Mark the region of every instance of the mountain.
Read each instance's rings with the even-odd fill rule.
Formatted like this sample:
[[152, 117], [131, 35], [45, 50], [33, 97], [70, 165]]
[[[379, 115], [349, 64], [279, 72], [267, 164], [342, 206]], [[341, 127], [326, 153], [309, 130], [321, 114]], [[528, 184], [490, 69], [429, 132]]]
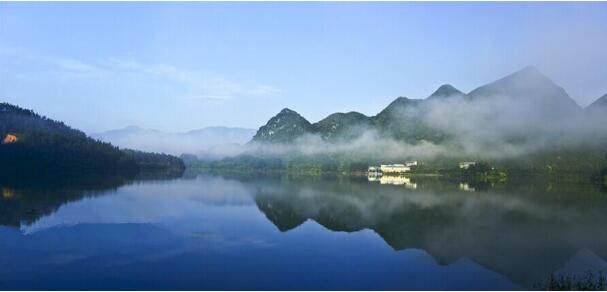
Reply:
[[451, 85], [449, 84], [444, 84], [439, 87], [435, 92], [430, 95], [427, 99], [439, 99], [446, 98], [454, 96], [461, 96], [465, 95], [465, 94]]
[[305, 134], [316, 134], [328, 141], [346, 140], [358, 137], [366, 130], [374, 130], [383, 137], [388, 137], [409, 143], [424, 141], [439, 143], [457, 135], [469, 135], [476, 138], [483, 137], [493, 139], [492, 141], [482, 141], [488, 145], [493, 142], [502, 143], [495, 139], [496, 133], [504, 133], [501, 138], [508, 141], [526, 141], [549, 128], [557, 128], [562, 121], [576, 118], [582, 113], [581, 109], [565, 90], [538, 71], [535, 67], [530, 66], [505, 77], [477, 88], [466, 94], [448, 84], [442, 85], [426, 99], [412, 99], [400, 96], [375, 116], [369, 117], [356, 112], [332, 114], [315, 124], [311, 124], [304, 118], [292, 110], [284, 109], [257, 132], [253, 141], [258, 142], [292, 142], [295, 138]]
[[360, 136], [370, 125], [370, 118], [358, 112], [349, 112], [347, 113], [335, 113], [330, 115], [313, 125], [315, 131], [320, 133], [321, 137], [330, 141], [347, 140]]
[[376, 130], [384, 135], [411, 142], [422, 140], [440, 140], [441, 135], [437, 132], [432, 130], [424, 123], [420, 108], [424, 100], [399, 97], [391, 103], [376, 116], [369, 117], [357, 112], [335, 113], [330, 115], [316, 123], [312, 124], [296, 112], [289, 109], [283, 110], [265, 125], [261, 127], [253, 139], [253, 142], [270, 143], [276, 142], [281, 143], [288, 143], [305, 134], [317, 134], [324, 139], [331, 142], [339, 141], [344, 142], [358, 137], [368, 130]]
[[371, 119], [375, 129], [386, 137], [390, 137], [410, 143], [414, 143], [423, 140], [439, 142], [443, 139], [443, 134], [431, 128], [427, 123], [425, 118], [429, 109], [427, 105], [429, 101], [420, 99], [411, 99], [403, 97], [399, 97], [391, 103], [383, 110]]
[[588, 106], [587, 105], [586, 110], [591, 111], [603, 111], [607, 112], [607, 94], [606, 94], [601, 97]]
[[125, 128], [90, 134], [91, 136], [102, 141], [109, 142], [123, 148], [130, 148], [145, 151], [164, 153], [175, 155], [188, 154], [193, 154], [202, 158], [211, 158], [213, 159], [236, 154], [244, 144], [251, 140], [255, 133], [253, 129], [221, 127], [208, 127], [181, 133], [164, 132], [152, 129], [145, 129], [135, 126], [129, 126]]
[[279, 143], [292, 142], [299, 137], [307, 133], [314, 133], [314, 128], [311, 123], [296, 112], [287, 108], [283, 108], [277, 115], [273, 117], [263, 126], [256, 133], [252, 141], [259, 142], [277, 142]]
[[[131, 135], [152, 134], [161, 134], [161, 132], [156, 130], [150, 129], [144, 129], [137, 126], [128, 126], [124, 128], [118, 129], [114, 129], [102, 132], [94, 133], [90, 133], [91, 137], [103, 140], [105, 141], [105, 138], [120, 139], [126, 139], [124, 138]], [[115, 144], [118, 146], [122, 147], [121, 145]], [[110, 140], [106, 142], [111, 142]]]
[[132, 151], [124, 151], [108, 143], [101, 142], [88, 137], [85, 133], [71, 128], [63, 123], [39, 115], [30, 110], [6, 103], [0, 103], [0, 136], [2, 140], [0, 147], [0, 173], [16, 174], [40, 175], [58, 171], [70, 171], [104, 173], [127, 172], [131, 173], [151, 168], [158, 169], [165, 169], [172, 168], [183, 171], [183, 161], [175, 157]]
[[411, 99], [404, 97], [398, 97], [385, 108], [381, 112], [375, 116], [375, 119], [381, 119], [382, 117], [386, 117], [399, 116], [405, 114], [404, 111], [414, 108], [419, 105], [424, 101], [420, 99]]
[[506, 98], [511, 102], [525, 106], [539, 106], [543, 114], [548, 114], [552, 116], [558, 116], [572, 114], [580, 111], [580, 106], [569, 96], [563, 88], [559, 86], [532, 66], [528, 66], [523, 69], [491, 83], [472, 90], [467, 96], [472, 99], [487, 98]]

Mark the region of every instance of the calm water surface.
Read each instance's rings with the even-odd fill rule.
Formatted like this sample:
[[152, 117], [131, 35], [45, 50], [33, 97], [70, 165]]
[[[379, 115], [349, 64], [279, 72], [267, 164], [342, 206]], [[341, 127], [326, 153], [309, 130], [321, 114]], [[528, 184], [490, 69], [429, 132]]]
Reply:
[[607, 271], [607, 194], [592, 186], [543, 184], [482, 186], [428, 179], [385, 178], [376, 182], [363, 178], [305, 178], [271, 177], [239, 178], [198, 174], [176, 179], [134, 181], [115, 179], [70, 180], [20, 183], [6, 182], [0, 185], [0, 289], [270, 289], [434, 289], [527, 289], [554, 273], [582, 273], [586, 271]]

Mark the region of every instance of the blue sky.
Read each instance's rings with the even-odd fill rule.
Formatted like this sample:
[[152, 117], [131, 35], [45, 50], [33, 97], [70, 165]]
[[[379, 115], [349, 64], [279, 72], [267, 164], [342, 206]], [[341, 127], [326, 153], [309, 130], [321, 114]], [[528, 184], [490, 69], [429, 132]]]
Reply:
[[607, 3], [393, 3], [321, 3], [216, 3], [4, 3], [0, 4], [0, 100], [23, 106], [88, 132], [100, 131], [132, 125], [174, 131], [182, 131], [214, 125], [236, 126], [257, 128], [284, 107], [289, 107], [314, 122], [333, 112], [355, 110], [372, 116], [398, 96], [423, 99], [443, 83], [449, 83], [465, 92], [531, 64], [565, 88], [578, 103], [584, 106], [607, 92]]

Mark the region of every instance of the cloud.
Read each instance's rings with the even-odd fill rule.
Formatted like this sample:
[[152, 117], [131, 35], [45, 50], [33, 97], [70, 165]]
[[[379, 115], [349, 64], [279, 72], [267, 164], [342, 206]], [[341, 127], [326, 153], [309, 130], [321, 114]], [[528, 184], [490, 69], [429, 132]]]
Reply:
[[78, 60], [73, 59], [58, 58], [50, 60], [50, 62], [55, 64], [59, 67], [65, 70], [72, 71], [88, 72], [92, 72], [97, 70], [99, 69], [94, 66], [90, 65]]
[[[309, 155], [338, 155], [343, 154], [364, 159], [375, 158], [382, 160], [405, 159], [433, 159], [437, 157], [448, 157], [452, 158], [469, 157], [484, 159], [506, 159], [524, 156], [546, 150], [563, 149], [601, 143], [607, 140], [607, 132], [604, 126], [606, 117], [602, 112], [586, 113], [572, 104], [563, 109], [552, 95], [546, 100], [537, 95], [521, 98], [510, 96], [489, 95], [473, 98], [462, 96], [454, 96], [442, 99], [429, 100], [416, 106], [411, 106], [395, 111], [390, 126], [382, 128], [394, 129], [401, 127], [400, 118], [405, 118], [406, 122], [422, 129], [426, 126], [435, 131], [445, 134], [445, 139], [439, 142], [420, 140], [414, 144], [393, 138], [389, 131], [385, 133], [371, 127], [365, 129], [356, 138], [343, 142], [328, 142], [316, 134], [307, 134], [299, 137], [291, 144], [275, 144], [255, 143], [247, 146], [243, 153], [262, 156], [283, 156], [292, 154]], [[531, 92], [535, 92], [533, 86], [529, 85]]]
[[220, 76], [203, 71], [187, 69], [165, 64], [147, 64], [132, 60], [112, 59], [107, 62], [111, 67], [118, 71], [154, 76], [176, 83], [188, 89], [192, 94], [185, 95], [188, 99], [201, 100], [224, 100], [236, 98], [257, 98], [272, 97], [276, 96], [282, 92], [279, 88], [273, 86], [263, 85], [253, 85], [242, 82], [236, 82]]
[[73, 72], [94, 72], [101, 70], [98, 67], [83, 61], [77, 59], [53, 56], [48, 54], [33, 51], [21, 48], [4, 46], [0, 46], [0, 55], [4, 55], [13, 58], [20, 58], [31, 62], [53, 67], [57, 69]]
[[198, 100], [213, 101], [219, 101], [228, 99], [224, 96], [203, 95], [195, 95], [193, 96], [188, 96], [187, 98], [194, 100]]
[[147, 63], [131, 59], [110, 58], [92, 63], [62, 56], [55, 56], [22, 48], [4, 46], [0, 46], [0, 56], [4, 56], [34, 64], [50, 68], [52, 72], [47, 72], [56, 76], [61, 73], [66, 73], [64, 77], [71, 78], [94, 77], [93, 81], [102, 87], [108, 84], [118, 84], [122, 82], [140, 82], [140, 86], [155, 87], [160, 87], [173, 94], [180, 92], [179, 96], [185, 99], [196, 100], [223, 100], [241, 98], [259, 98], [274, 97], [282, 92], [279, 88], [272, 86], [251, 84], [247, 82], [231, 80], [215, 73], [210, 73], [204, 70], [183, 68], [169, 64], [155, 63]]

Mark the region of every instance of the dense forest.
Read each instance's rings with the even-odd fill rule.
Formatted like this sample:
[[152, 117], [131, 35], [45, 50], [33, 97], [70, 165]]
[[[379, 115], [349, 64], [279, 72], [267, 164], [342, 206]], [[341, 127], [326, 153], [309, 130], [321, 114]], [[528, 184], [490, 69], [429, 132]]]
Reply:
[[140, 152], [120, 149], [108, 143], [98, 141], [88, 137], [85, 133], [71, 128], [63, 123], [41, 116], [30, 110], [6, 103], [0, 103], [0, 163], [1, 167], [0, 173], [4, 175], [42, 175], [52, 171], [104, 173], [114, 173], [118, 172], [133, 173], [148, 169], [172, 169], [183, 172], [184, 167], [183, 162], [178, 158], [173, 156]]

